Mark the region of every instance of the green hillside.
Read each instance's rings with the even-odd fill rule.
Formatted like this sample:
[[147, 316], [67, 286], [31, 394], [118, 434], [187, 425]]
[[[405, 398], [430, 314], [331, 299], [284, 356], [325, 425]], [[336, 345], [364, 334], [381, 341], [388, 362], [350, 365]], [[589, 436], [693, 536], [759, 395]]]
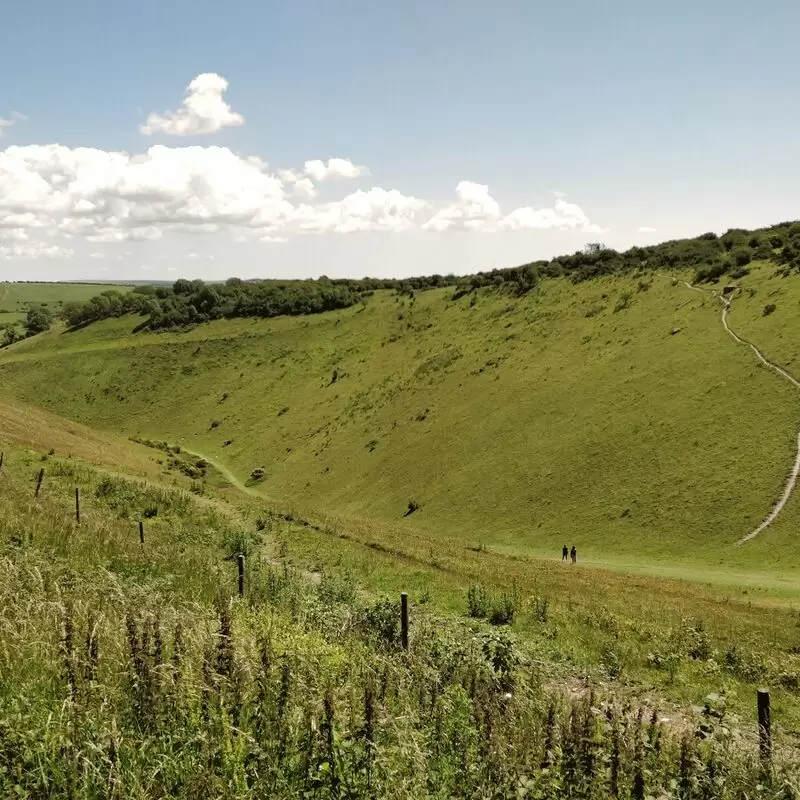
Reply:
[[[579, 544], [582, 556], [595, 562], [679, 562], [798, 567], [800, 558], [794, 547], [800, 503], [792, 501], [768, 533], [740, 550], [729, 547], [759, 523], [779, 496], [793, 460], [799, 419], [797, 392], [729, 338], [720, 324], [720, 302], [655, 273], [641, 277], [608, 276], [577, 284], [552, 278], [521, 298], [488, 288], [453, 301], [453, 289], [438, 289], [408, 297], [381, 291], [364, 307], [301, 318], [220, 321], [179, 333], [131, 333], [137, 319], [107, 320], [77, 331], [56, 330], [5, 349], [0, 356], [2, 390], [97, 427], [181, 443], [226, 465], [243, 480], [257, 467], [266, 471], [258, 490], [284, 504], [394, 523], [433, 535], [444, 534], [512, 553], [557, 554], [563, 541]], [[775, 358], [790, 365], [793, 345], [783, 345], [797, 279], [781, 279], [786, 298], [774, 314], [762, 318], [761, 310], [774, 291], [771, 265], [755, 266], [740, 282], [746, 292], [734, 301], [731, 322], [762, 341]], [[419, 504], [419, 511], [403, 520], [409, 501]]]
[[[150, 317], [126, 315], [51, 330], [0, 349], [0, 441], [78, 457], [170, 486], [187, 486], [232, 513], [275, 522], [267, 550], [304, 570], [338, 575], [370, 595], [407, 591], [415, 602], [449, 615], [499, 615], [512, 606], [513, 629], [547, 666], [548, 680], [561, 683], [589, 674], [684, 707], [722, 689], [732, 710], [749, 719], [755, 683], [772, 686], [776, 719], [788, 734], [800, 731], [798, 603], [800, 599], [800, 501], [794, 492], [771, 526], [740, 547], [736, 544], [760, 524], [782, 495], [796, 456], [800, 391], [728, 334], [722, 324], [723, 297], [732, 298], [727, 320], [738, 335], [757, 344], [766, 358], [797, 374], [798, 270], [776, 263], [782, 253], [716, 274], [715, 262], [691, 261], [694, 244], [682, 242], [648, 254], [656, 266], [646, 269], [600, 251], [583, 260], [496, 274], [375, 286], [354, 282], [344, 308], [316, 313], [318, 306], [268, 318], [237, 318], [242, 296], [324, 297], [324, 283], [275, 285], [211, 293], [201, 283], [180, 292], [139, 293], [153, 309]], [[210, 299], [202, 314], [229, 317], [161, 331], [165, 317], [198, 319], [198, 299]], [[578, 546], [578, 567], [560, 565], [562, 544]], [[92, 306], [92, 310], [119, 314], [121, 305]], [[701, 238], [702, 248], [723, 247]]]

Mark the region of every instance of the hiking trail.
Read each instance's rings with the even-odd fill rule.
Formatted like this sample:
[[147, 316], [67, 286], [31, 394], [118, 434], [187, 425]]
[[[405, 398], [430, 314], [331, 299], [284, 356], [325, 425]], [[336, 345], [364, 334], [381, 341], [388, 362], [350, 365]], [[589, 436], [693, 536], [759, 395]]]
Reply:
[[[737, 287], [729, 297], [714, 291], [708, 291], [693, 285], [684, 279], [682, 283], [691, 290], [707, 295], [714, 296], [722, 302], [723, 306], [721, 316], [721, 320], [724, 330], [739, 344], [750, 348], [758, 359], [767, 367], [800, 389], [800, 381], [780, 366], [769, 359], [762, 353], [756, 345], [740, 336], [731, 328], [728, 322], [728, 315], [731, 308], [733, 298], [741, 291]], [[782, 494], [763, 521], [752, 531], [741, 538], [734, 545], [739, 546], [755, 538], [774, 522], [788, 502], [800, 476], [800, 431], [798, 431], [796, 457], [792, 468], [788, 477]], [[665, 276], [674, 280], [673, 276]]]

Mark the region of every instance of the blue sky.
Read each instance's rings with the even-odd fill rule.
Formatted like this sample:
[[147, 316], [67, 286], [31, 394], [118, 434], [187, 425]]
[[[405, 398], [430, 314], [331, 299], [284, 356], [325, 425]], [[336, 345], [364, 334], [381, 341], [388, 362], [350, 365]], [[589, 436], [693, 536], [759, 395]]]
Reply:
[[[792, 1], [742, 2], [524, 1], [282, 2], [179, 0], [127, 3], [29, 0], [5, 4], [0, 32], [0, 158], [0, 278], [163, 278], [185, 273], [205, 277], [376, 274], [464, 271], [513, 264], [576, 249], [595, 239], [620, 248], [735, 226], [755, 226], [800, 216], [800, 104], [798, 99], [800, 4]], [[193, 135], [174, 135], [185, 91], [194, 77], [211, 74], [228, 86], [205, 81], [227, 112], [198, 121]], [[152, 112], [163, 120], [145, 134], [141, 129]], [[330, 168], [330, 158], [346, 159], [353, 168]], [[321, 159], [325, 174], [305, 165]]]

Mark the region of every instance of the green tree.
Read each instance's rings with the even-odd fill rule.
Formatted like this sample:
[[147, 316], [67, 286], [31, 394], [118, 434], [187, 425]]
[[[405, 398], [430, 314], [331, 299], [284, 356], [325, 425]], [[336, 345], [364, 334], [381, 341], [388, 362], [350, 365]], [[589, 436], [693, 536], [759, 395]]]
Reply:
[[52, 318], [49, 312], [42, 307], [33, 307], [28, 310], [24, 324], [27, 335], [30, 336], [49, 330], [52, 323]]

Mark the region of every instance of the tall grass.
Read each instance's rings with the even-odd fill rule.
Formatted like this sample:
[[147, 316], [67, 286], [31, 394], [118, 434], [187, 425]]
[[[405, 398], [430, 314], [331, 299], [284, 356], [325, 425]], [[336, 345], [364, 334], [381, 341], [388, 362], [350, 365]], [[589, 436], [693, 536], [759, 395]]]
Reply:
[[[394, 601], [359, 594], [344, 579], [327, 576], [312, 583], [288, 564], [270, 562], [257, 542], [249, 553], [246, 598], [231, 597], [236, 571], [225, 558], [227, 537], [248, 534], [243, 522], [227, 518], [197, 498], [118, 479], [112, 492], [101, 475], [51, 468], [42, 499], [33, 504], [24, 470], [0, 477], [0, 797], [138, 798], [605, 798], [797, 797], [797, 779], [780, 759], [767, 775], [754, 760], [752, 745], [735, 736], [721, 706], [709, 706], [696, 730], [662, 722], [657, 709], [589, 689], [570, 698], [545, 688], [541, 672], [510, 632], [465, 620], [443, 619], [412, 607], [411, 649], [403, 652], [397, 630], [399, 607]], [[104, 486], [79, 527], [67, 516], [68, 484], [79, 478], [88, 486]], [[156, 498], [159, 524], [142, 550], [130, 521]]]

